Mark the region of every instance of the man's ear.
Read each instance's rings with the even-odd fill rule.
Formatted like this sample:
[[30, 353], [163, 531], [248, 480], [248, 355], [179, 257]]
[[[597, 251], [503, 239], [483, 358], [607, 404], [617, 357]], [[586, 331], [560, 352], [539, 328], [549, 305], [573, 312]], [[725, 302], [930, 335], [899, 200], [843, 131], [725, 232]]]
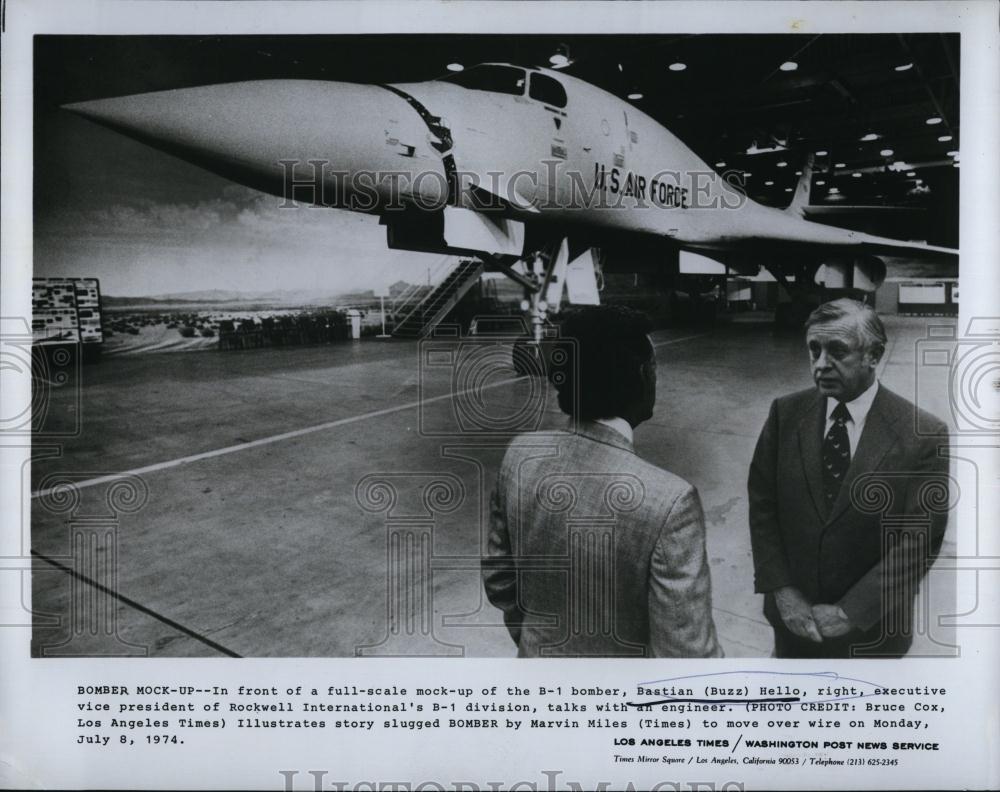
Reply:
[[867, 353], [871, 359], [873, 368], [879, 364], [884, 354], [885, 350], [881, 344], [873, 344], [868, 348]]

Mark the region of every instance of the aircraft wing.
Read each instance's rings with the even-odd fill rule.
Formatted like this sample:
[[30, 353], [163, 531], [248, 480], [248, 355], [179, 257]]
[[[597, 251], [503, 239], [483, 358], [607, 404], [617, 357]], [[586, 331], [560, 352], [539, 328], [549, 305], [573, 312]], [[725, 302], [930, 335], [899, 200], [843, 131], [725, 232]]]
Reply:
[[727, 238], [733, 248], [749, 243], [755, 247], [775, 250], [783, 248], [797, 249], [803, 253], [809, 248], [819, 253], [860, 252], [881, 255], [905, 256], [927, 261], [957, 262], [959, 250], [915, 241], [900, 240], [810, 221], [782, 210], [767, 209], [755, 224], [756, 228], [750, 234]]
[[888, 215], [925, 214], [926, 210], [920, 207], [883, 205], [816, 204], [803, 206], [802, 213], [807, 217], [837, 216], [850, 215]]
[[877, 216], [912, 211], [909, 207], [876, 206], [868, 207], [841, 205], [816, 205], [808, 203], [814, 158], [810, 154], [805, 163], [791, 203], [784, 209], [760, 207], [752, 223], [753, 230], [750, 234], [756, 243], [772, 250], [790, 244], [797, 248], [800, 254], [808, 252], [802, 248], [812, 248], [817, 252], [829, 254], [858, 252], [879, 255], [906, 256], [924, 261], [943, 262], [957, 262], [958, 250], [930, 245], [923, 242], [901, 240], [808, 220], [810, 216], [834, 215]]
[[863, 251], [878, 255], [906, 256], [924, 261], [937, 261], [949, 263], [957, 263], [959, 251], [955, 249], [930, 245], [918, 242], [907, 242], [870, 235], [862, 235], [866, 237], [861, 241], [860, 246]]

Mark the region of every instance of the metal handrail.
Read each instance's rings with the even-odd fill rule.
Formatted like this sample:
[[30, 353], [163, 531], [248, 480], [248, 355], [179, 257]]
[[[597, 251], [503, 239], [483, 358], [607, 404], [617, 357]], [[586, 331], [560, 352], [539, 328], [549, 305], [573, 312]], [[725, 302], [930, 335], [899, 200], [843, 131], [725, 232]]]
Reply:
[[[409, 320], [423, 306], [425, 302], [446, 279], [465, 263], [462, 259], [456, 260], [449, 255], [434, 268], [432, 276], [433, 286], [425, 293], [420, 293], [418, 297], [411, 295], [412, 307], [405, 303], [401, 307], [394, 310], [397, 318], [395, 323], [397, 327]], [[451, 266], [442, 278], [438, 279], [438, 276], [446, 264]], [[401, 316], [398, 315], [405, 310], [405, 315]], [[424, 288], [421, 284], [420, 289]]]
[[[406, 316], [396, 324], [397, 330], [404, 326], [419, 313], [420, 330], [419, 334], [424, 334], [429, 327], [433, 327], [456, 303], [455, 294], [464, 294], [468, 290], [473, 272], [478, 276], [484, 269], [483, 263], [475, 259], [464, 259], [459, 261], [449, 275]], [[444, 286], [452, 280], [448, 288]]]
[[432, 270], [428, 278], [429, 284], [411, 284], [392, 301], [391, 310], [393, 314], [398, 314], [408, 308], [408, 303], [419, 295], [421, 299], [425, 296], [422, 292], [425, 288], [431, 291], [448, 275], [439, 278], [442, 270], [449, 264], [454, 264], [454, 257], [445, 254]]
[[484, 269], [484, 263], [473, 259], [461, 261], [455, 271], [461, 268], [463, 272], [446, 295], [441, 295], [428, 307], [432, 312], [429, 320], [425, 314], [423, 334], [427, 332], [429, 328], [436, 326], [452, 308], [457, 302], [456, 295], [465, 293], [471, 285], [472, 276], [475, 272], [477, 279]]

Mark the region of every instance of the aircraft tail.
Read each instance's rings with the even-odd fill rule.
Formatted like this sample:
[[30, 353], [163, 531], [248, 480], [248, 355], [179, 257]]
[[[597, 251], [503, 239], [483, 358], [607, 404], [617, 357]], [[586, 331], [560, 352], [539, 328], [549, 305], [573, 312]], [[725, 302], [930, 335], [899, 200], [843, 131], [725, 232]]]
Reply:
[[810, 198], [814, 156], [810, 153], [802, 167], [802, 174], [796, 187], [791, 203], [786, 207], [785, 211], [796, 216], [805, 217], [806, 209], [809, 206]]

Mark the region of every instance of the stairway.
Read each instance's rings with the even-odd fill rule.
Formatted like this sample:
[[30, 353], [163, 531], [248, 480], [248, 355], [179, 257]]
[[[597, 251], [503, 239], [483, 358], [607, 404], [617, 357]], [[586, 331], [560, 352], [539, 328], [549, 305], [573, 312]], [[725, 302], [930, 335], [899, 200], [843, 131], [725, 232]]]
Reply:
[[447, 315], [477, 281], [484, 270], [484, 265], [480, 260], [468, 259], [460, 261], [454, 269], [421, 301], [401, 319], [396, 324], [393, 335], [397, 337], [420, 338], [432, 331]]

